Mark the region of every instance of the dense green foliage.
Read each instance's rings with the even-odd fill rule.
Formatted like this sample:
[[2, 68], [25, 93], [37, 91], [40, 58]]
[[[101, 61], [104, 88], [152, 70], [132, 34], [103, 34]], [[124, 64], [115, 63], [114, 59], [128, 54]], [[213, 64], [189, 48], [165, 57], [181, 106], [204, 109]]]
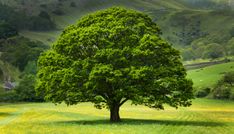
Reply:
[[[48, 48], [48, 47], [39, 42], [34, 42], [29, 40], [29, 39], [18, 36], [15, 37], [6, 39], [7, 40], [1, 40], [0, 43], [1, 56], [0, 57], [1, 64], [0, 65], [0, 74], [1, 78], [0, 83], [4, 84], [6, 80], [6, 78], [11, 78], [9, 82], [14, 82], [17, 86], [9, 91], [5, 91], [5, 90], [1, 88], [0, 91], [0, 102], [6, 102], [27, 101], [43, 101], [41, 93], [40, 96], [36, 96], [35, 90], [34, 87], [35, 83], [36, 65], [36, 61], [41, 52]], [[12, 65], [8, 65], [9, 63], [19, 68], [21, 72], [20, 71], [21, 76], [15, 72], [11, 66]]]
[[17, 28], [23, 28], [27, 25], [24, 23], [28, 21], [27, 20], [25, 14], [24, 15], [21, 11], [19, 12], [14, 11], [13, 8], [9, 7], [5, 5], [2, 5], [0, 2], [0, 20], [3, 21], [4, 21], [10, 25]]
[[[17, 11], [6, 5], [2, 5], [0, 2], [0, 62], [3, 62], [0, 66], [0, 79], [1, 77], [0, 84], [1, 88], [0, 95], [0, 101], [36, 101], [39, 99], [35, 97], [35, 92], [33, 87], [34, 82], [26, 80], [28, 74], [31, 73], [35, 75], [36, 71], [36, 68], [30, 64], [34, 61], [36, 61], [41, 52], [42, 52], [49, 47], [40, 42], [32, 41], [29, 39], [19, 36], [18, 35], [18, 31], [26, 29], [41, 31], [45, 31], [50, 30], [55, 28], [55, 25], [47, 12], [42, 11], [37, 15], [29, 15], [24, 12], [20, 10]], [[4, 82], [9, 79], [10, 78], [9, 82], [20, 83], [16, 90], [6, 92], [2, 89], [2, 85], [4, 85]], [[21, 74], [26, 74], [21, 81], [17, 81], [20, 79], [18, 74], [14, 74], [14, 71], [9, 68], [3, 64], [10, 64], [19, 69], [24, 73]]]
[[41, 94], [38, 96], [36, 95], [35, 88], [35, 75], [29, 74], [25, 75], [24, 76], [17, 87], [14, 90], [17, 101], [32, 102], [39, 101], [43, 101], [43, 96]]
[[194, 95], [199, 98], [205, 97], [209, 95], [211, 90], [211, 89], [207, 87], [208, 88], [196, 89]]
[[0, 102], [14, 102], [18, 101], [18, 97], [17, 99], [16, 94], [14, 90], [10, 91], [1, 91], [0, 94]]
[[64, 102], [69, 105], [90, 101], [94, 103], [97, 108], [106, 108], [110, 109], [112, 122], [120, 120], [119, 113], [119, 107], [128, 100], [131, 100], [133, 104], [142, 104], [152, 108], [163, 109], [165, 103], [173, 107], [183, 106], [187, 106], [191, 105], [191, 98], [193, 98], [192, 89], [192, 81], [185, 78], [186, 72], [181, 62], [180, 56], [178, 51], [160, 37], [161, 33], [158, 26], [146, 15], [132, 10], [128, 10], [121, 8], [110, 8], [84, 17], [75, 24], [65, 29], [57, 42], [53, 45], [53, 49], [41, 55], [38, 62], [39, 66], [37, 88], [38, 92], [45, 92], [45, 98], [55, 103], [59, 103]]
[[30, 22], [28, 27], [30, 30], [43, 31], [53, 30], [55, 28], [55, 24], [52, 21], [48, 13], [44, 11], [41, 11], [39, 15], [37, 16], [33, 16], [29, 18], [29, 20]]
[[[7, 90], [7, 91], [2, 88], [0, 88], [0, 102], [39, 102], [43, 101], [43, 94], [40, 94], [36, 95], [35, 88], [35, 76], [37, 68], [36, 65], [36, 61], [29, 61], [24, 70], [19, 77], [17, 81], [16, 87], [10, 90]], [[10, 76], [12, 81], [16, 82], [14, 78], [18, 76], [11, 76], [14, 74], [7, 74], [10, 73], [14, 73], [12, 72], [6, 72], [9, 71], [13, 71], [12, 69], [8, 70], [4, 70], [5, 69], [0, 66], [1, 69], [4, 69], [0, 71], [0, 75], [1, 75], [1, 71], [4, 71], [5, 75], [9, 75]], [[4, 81], [0, 81], [2, 84], [3, 82]]]
[[[232, 55], [232, 50], [227, 50], [229, 49], [225, 48], [227, 46], [223, 46], [219, 44], [215, 43], [205, 44], [207, 43], [193, 43], [191, 47], [193, 48], [188, 48], [184, 49], [182, 55], [184, 60], [192, 60], [201, 58], [204, 59], [215, 59], [229, 55]], [[228, 47], [230, 47], [229, 45]], [[228, 53], [230, 54], [227, 54]]]
[[3, 22], [0, 21], [0, 39], [4, 39], [14, 36], [18, 35], [18, 32], [16, 28], [7, 23]]
[[23, 37], [13, 37], [15, 38], [10, 38], [6, 40], [1, 40], [0, 43], [0, 49], [2, 53], [0, 59], [13, 65], [17, 67], [22, 71], [23, 71], [25, 67], [28, 63], [30, 61], [36, 61], [41, 52], [42, 52], [49, 47], [45, 45], [44, 45], [40, 42], [35, 42]]
[[221, 99], [230, 99], [234, 100], [234, 72], [229, 72], [225, 73], [223, 77], [219, 80], [215, 88], [214, 88], [212, 93], [214, 98]]
[[[24, 12], [20, 10], [21, 11], [16, 11], [12, 8], [8, 6], [4, 5], [3, 6], [0, 2], [0, 20], [5, 22], [10, 25], [10, 26], [15, 28], [19, 30], [26, 29], [34, 30], [39, 31], [46, 31], [51, 30], [55, 28], [55, 26], [54, 21], [53, 23], [50, 17], [49, 14], [44, 11], [42, 11], [37, 15], [30, 16], [25, 13]], [[1, 30], [1, 25], [0, 28]]]

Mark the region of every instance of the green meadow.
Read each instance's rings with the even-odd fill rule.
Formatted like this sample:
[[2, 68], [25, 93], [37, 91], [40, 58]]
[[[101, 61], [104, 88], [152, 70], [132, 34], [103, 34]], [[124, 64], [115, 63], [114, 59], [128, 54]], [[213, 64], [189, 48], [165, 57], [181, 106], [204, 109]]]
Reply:
[[222, 77], [224, 73], [232, 71], [234, 71], [234, 62], [230, 62], [228, 63], [220, 64], [206, 67], [204, 68], [197, 69], [188, 71], [188, 75], [187, 77], [193, 80], [195, 89], [196, 88], [200, 88], [213, 87], [217, 82]]
[[1, 104], [0, 109], [0, 133], [5, 134], [17, 133], [18, 134], [25, 133], [29, 134], [34, 133], [39, 133], [43, 134], [47, 133], [54, 134], [63, 134], [67, 133], [72, 134], [113, 134], [140, 134], [144, 133], [151, 134], [219, 134], [234, 134], [234, 102], [232, 101], [211, 100], [205, 99], [195, 99], [192, 106], [188, 108], [179, 108], [178, 110], [166, 106], [165, 111], [160, 111], [142, 106], [135, 106], [130, 104], [130, 102], [126, 103], [121, 109], [122, 122], [113, 124], [109, 122], [109, 112], [106, 110], [96, 110], [91, 103], [84, 103], [77, 105], [68, 107], [63, 104], [56, 106], [50, 103], [36, 103], [14, 104]]
[[[47, 133], [54, 134], [65, 134], [69, 133], [80, 134], [130, 134], [140, 134], [144, 133], [151, 134], [216, 134], [234, 134], [234, 101], [217, 100], [209, 99], [194, 99], [191, 107], [175, 109], [165, 105], [165, 110], [157, 110], [142, 106], [135, 106], [128, 102], [120, 108], [120, 114], [123, 122], [118, 123], [109, 123], [109, 111], [105, 109], [101, 110], [95, 109], [91, 103], [83, 103], [73, 106], [66, 106], [65, 104], [57, 105], [50, 103], [20, 103], [6, 104], [4, 103], [0, 104], [0, 134], [24, 134], [39, 133], [43, 134]], [[200, 69], [192, 70], [188, 71], [188, 78], [191, 78], [194, 82], [195, 88], [199, 88], [213, 86], [222, 76], [226, 71], [234, 71], [234, 62], [227, 63], [210, 66]]]

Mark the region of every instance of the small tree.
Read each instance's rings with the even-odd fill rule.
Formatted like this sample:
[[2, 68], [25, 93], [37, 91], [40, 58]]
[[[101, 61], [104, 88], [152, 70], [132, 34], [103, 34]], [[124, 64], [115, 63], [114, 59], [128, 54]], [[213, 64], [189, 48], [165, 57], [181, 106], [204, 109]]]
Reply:
[[41, 55], [38, 62], [39, 68], [37, 86], [37, 91], [46, 94], [45, 99], [57, 103], [65, 102], [68, 106], [82, 102], [93, 102], [97, 108], [108, 108], [110, 111], [110, 121], [120, 121], [119, 110], [124, 103], [129, 100], [134, 104], [142, 104], [151, 108], [164, 109], [163, 104], [168, 104], [173, 107], [183, 106], [187, 106], [191, 105], [191, 98], [193, 98], [192, 89], [192, 81], [185, 78], [187, 73], [181, 62], [179, 52], [161, 38], [159, 37], [160, 33], [159, 27], [146, 15], [136, 11], [115, 7], [91, 14], [79, 20], [77, 24], [71, 26], [64, 30], [57, 42], [53, 45], [52, 50], [46, 52]]

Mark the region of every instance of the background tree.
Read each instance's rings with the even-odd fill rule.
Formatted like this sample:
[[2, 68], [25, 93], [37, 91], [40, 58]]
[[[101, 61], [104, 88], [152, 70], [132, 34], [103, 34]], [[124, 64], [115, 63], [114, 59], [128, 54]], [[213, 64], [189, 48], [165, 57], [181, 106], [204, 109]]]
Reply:
[[209, 58], [214, 59], [224, 56], [224, 47], [219, 44], [215, 43], [210, 43], [212, 44], [208, 44], [205, 48], [205, 51], [203, 53], [203, 58]]
[[28, 39], [20, 36], [16, 36], [16, 37], [9, 38], [6, 40], [0, 41], [0, 48], [2, 53], [0, 59], [1, 60], [9, 63], [20, 69], [20, 71], [23, 71], [25, 67], [28, 63], [30, 61], [36, 61], [38, 58], [41, 52], [45, 51], [48, 47], [49, 46], [47, 46], [41, 42], [35, 42]]
[[32, 74], [25, 74], [17, 87], [14, 89], [16, 98], [14, 98], [18, 100], [16, 101], [32, 102], [44, 101], [43, 100], [43, 96], [41, 94], [37, 96], [35, 90], [35, 76]]
[[193, 97], [192, 90], [192, 81], [185, 78], [186, 72], [181, 62], [180, 56], [178, 51], [165, 41], [159, 37], [160, 33], [159, 27], [146, 15], [135, 11], [116, 7], [96, 12], [84, 17], [76, 24], [71, 26], [64, 30], [57, 42], [53, 45], [52, 50], [46, 52], [41, 55], [38, 62], [39, 70], [38, 72], [37, 91], [45, 93], [45, 99], [56, 103], [60, 103], [64, 102], [68, 105], [72, 105], [81, 102], [93, 102], [97, 108], [108, 108], [110, 111], [110, 121], [120, 121], [119, 110], [120, 106], [130, 99], [133, 104], [142, 104], [151, 108], [164, 109], [163, 104], [168, 104], [173, 107], [184, 106], [189, 106]]

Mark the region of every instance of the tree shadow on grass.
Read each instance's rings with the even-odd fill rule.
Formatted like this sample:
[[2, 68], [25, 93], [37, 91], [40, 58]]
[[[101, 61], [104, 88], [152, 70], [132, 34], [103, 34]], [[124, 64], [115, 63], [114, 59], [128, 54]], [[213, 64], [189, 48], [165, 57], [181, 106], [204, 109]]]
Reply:
[[0, 117], [3, 116], [5, 117], [6, 116], [12, 115], [10, 114], [12, 113], [0, 112]]
[[207, 126], [212, 127], [221, 126], [224, 124], [216, 122], [202, 121], [189, 121], [171, 120], [159, 120], [141, 119], [132, 119], [124, 118], [126, 119], [122, 119], [121, 122], [113, 123], [106, 119], [92, 120], [87, 120], [69, 121], [57, 121], [52, 123], [58, 124], [75, 125], [111, 125], [115, 124], [120, 125], [163, 125], [180, 126]]

